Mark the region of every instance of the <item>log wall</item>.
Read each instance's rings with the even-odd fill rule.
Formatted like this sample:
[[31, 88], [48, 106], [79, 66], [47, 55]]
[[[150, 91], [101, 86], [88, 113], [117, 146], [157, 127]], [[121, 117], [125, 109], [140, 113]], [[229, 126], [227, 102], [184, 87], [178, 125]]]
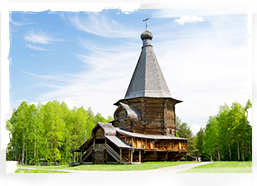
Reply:
[[158, 139], [160, 140], [141, 138], [133, 137], [129, 137], [125, 135], [119, 133], [118, 136], [124, 141], [133, 147], [138, 148], [143, 148], [149, 151], [151, 150], [162, 151], [187, 151], [187, 141], [185, 140], [181, 140], [163, 139]]
[[137, 109], [140, 113], [143, 119], [139, 122], [135, 121], [131, 121], [131, 123], [127, 123], [123, 121], [124, 112], [120, 111], [119, 116], [120, 124], [113, 123], [115, 127], [119, 127], [123, 129], [137, 133], [149, 134], [160, 135], [169, 135], [174, 136], [176, 135], [175, 114], [175, 106], [176, 102], [174, 100], [170, 99], [166, 99], [162, 98], [158, 99], [154, 98], [137, 98], [129, 100], [124, 100], [123, 102]]

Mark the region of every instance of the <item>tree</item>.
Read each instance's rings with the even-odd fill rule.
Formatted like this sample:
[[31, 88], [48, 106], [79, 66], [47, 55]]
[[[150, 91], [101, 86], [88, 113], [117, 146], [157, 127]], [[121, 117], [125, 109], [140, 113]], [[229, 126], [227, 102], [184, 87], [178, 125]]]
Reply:
[[87, 113], [88, 115], [96, 125], [97, 122], [95, 116], [90, 106], [87, 110]]
[[207, 126], [206, 124], [205, 135], [203, 142], [203, 151], [210, 155], [212, 160], [212, 157], [216, 157], [216, 160], [231, 160], [229, 161], [236, 160], [251, 160], [252, 143], [251, 145], [252, 134], [252, 130], [247, 119], [248, 114], [247, 111], [252, 105], [249, 99], [245, 107], [240, 104], [236, 102], [232, 104], [231, 109], [225, 104], [222, 106], [220, 106], [219, 113], [215, 116], [210, 117]]
[[51, 162], [54, 162], [61, 161], [61, 154], [60, 149], [61, 149], [65, 139], [65, 125], [64, 120], [67, 107], [66, 108], [63, 104], [62, 107], [58, 101], [51, 101], [53, 102], [49, 102], [45, 105], [43, 107], [44, 112], [43, 121], [45, 125], [46, 133], [46, 137], [49, 149], [48, 150], [48, 155], [47, 159]]
[[98, 122], [108, 123], [108, 122], [99, 112], [98, 112], [95, 117], [97, 123]]
[[205, 134], [205, 130], [204, 128], [200, 128], [200, 129], [196, 136], [196, 151], [198, 156], [201, 156], [201, 160], [203, 160], [207, 159], [205, 156], [203, 144]]
[[[28, 105], [25, 101], [21, 103], [18, 109], [14, 109], [11, 118], [6, 123], [6, 128], [10, 133], [10, 141], [7, 148], [7, 160], [19, 161], [20, 164], [38, 164], [42, 161], [53, 162], [66, 163], [71, 161], [71, 154], [68, 150], [79, 148], [85, 141], [91, 137], [91, 132], [97, 121], [98, 122], [109, 122], [114, 119], [110, 116], [106, 119], [98, 112], [95, 117], [94, 115], [90, 107], [89, 107], [87, 112], [83, 107], [78, 108], [74, 107], [71, 111], [64, 102], [60, 103], [55, 100], [42, 105], [39, 101], [37, 108], [34, 104]], [[80, 156], [76, 156], [77, 162]]]
[[109, 115], [107, 121], [108, 122], [110, 122], [114, 120], [114, 118]]
[[177, 117], [176, 116], [176, 121], [177, 131], [176, 136], [178, 137], [190, 139], [187, 142], [187, 146], [188, 154], [194, 156], [198, 155], [196, 153], [196, 151], [195, 144], [196, 146], [195, 139], [191, 130], [189, 126], [187, 126], [187, 123], [182, 123], [180, 119]]
[[[206, 124], [206, 128], [205, 132], [206, 134], [204, 138], [204, 142], [203, 145], [206, 152], [208, 153], [211, 158], [212, 161], [215, 156], [217, 161], [219, 157], [219, 149], [218, 136], [217, 121], [217, 117], [215, 116], [210, 116], [209, 119], [207, 126]], [[216, 155], [217, 153], [217, 157]]]
[[[66, 121], [66, 126], [68, 130], [66, 131], [69, 131], [67, 137], [67, 142], [68, 146], [66, 146], [66, 152], [71, 149], [75, 149], [80, 147], [79, 146], [83, 144], [87, 139], [91, 137], [91, 132], [93, 128], [95, 125], [92, 120], [91, 117], [89, 117], [83, 107], [82, 107], [78, 109], [76, 107], [72, 110], [71, 110], [67, 116]], [[76, 156], [75, 158], [78, 162], [79, 157], [80, 156]], [[67, 159], [71, 157], [68, 154]], [[86, 136], [86, 140], [85, 138]]]

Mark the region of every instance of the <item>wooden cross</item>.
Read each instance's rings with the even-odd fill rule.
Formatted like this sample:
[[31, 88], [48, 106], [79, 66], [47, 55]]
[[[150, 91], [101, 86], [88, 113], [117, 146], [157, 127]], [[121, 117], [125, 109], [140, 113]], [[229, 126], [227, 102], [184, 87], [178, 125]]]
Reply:
[[147, 28], [147, 20], [151, 19], [149, 18], [145, 18], [147, 19], [143, 20], [144, 23], [145, 20], [146, 24], [146, 30]]

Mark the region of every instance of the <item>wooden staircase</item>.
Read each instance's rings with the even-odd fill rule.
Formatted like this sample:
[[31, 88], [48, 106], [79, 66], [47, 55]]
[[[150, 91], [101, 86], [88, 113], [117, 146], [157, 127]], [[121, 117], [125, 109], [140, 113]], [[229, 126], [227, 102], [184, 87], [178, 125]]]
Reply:
[[[106, 145], [106, 149], [109, 154], [118, 162], [120, 162], [120, 154], [118, 153], [112, 148], [107, 144]], [[122, 162], [120, 163], [129, 163], [127, 158], [123, 157], [122, 158]]]
[[91, 153], [92, 155], [93, 145], [91, 145], [84, 155], [82, 157], [82, 162], [86, 160], [90, 155]]

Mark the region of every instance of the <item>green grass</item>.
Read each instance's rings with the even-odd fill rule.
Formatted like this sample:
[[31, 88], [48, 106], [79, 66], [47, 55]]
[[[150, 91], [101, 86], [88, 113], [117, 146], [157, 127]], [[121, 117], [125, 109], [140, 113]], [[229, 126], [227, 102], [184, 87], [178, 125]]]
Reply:
[[91, 165], [81, 165], [73, 167], [68, 165], [52, 166], [30, 166], [18, 165], [18, 167], [27, 167], [39, 169], [44, 170], [53, 169], [58, 170], [62, 169], [63, 170], [76, 170], [95, 171], [132, 171], [145, 170], [156, 169], [165, 167], [174, 166], [182, 164], [196, 163], [198, 162], [182, 162], [176, 161], [178, 162], [147, 162], [139, 164], [111, 164]]
[[70, 172], [61, 171], [57, 171], [47, 170], [33, 169], [18, 169], [14, 172], [17, 173], [68, 173]]
[[243, 162], [231, 161], [233, 162], [227, 161], [223, 161], [225, 162], [215, 162], [197, 167], [181, 172], [182, 173], [252, 173], [252, 162]]

